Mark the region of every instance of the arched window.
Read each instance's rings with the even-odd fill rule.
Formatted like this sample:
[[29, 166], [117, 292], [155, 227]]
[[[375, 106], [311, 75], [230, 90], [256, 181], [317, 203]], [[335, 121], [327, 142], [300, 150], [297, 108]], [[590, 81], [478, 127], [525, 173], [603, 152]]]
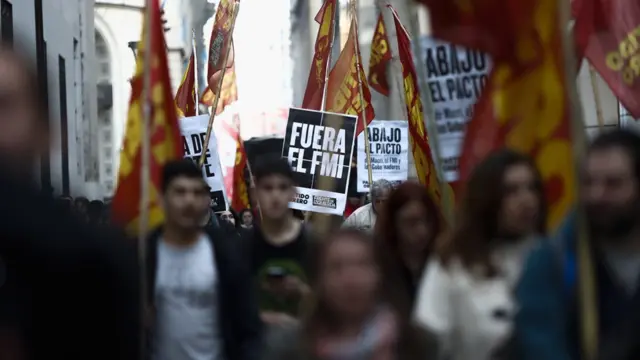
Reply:
[[115, 176], [114, 164], [112, 110], [112, 92], [111, 81], [112, 77], [111, 68], [111, 60], [109, 48], [102, 35], [96, 30], [95, 35], [96, 75], [98, 92], [98, 135], [100, 180], [104, 189], [106, 192], [105, 196], [111, 196], [114, 190]]

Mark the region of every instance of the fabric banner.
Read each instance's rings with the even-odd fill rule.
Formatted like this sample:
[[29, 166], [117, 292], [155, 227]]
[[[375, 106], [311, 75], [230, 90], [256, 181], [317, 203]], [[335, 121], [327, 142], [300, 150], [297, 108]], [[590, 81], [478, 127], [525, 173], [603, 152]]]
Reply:
[[466, 126], [472, 115], [474, 106], [486, 82], [491, 66], [491, 61], [487, 55], [477, 51], [470, 50], [428, 37], [421, 38], [423, 52], [421, 61], [426, 70], [428, 82], [428, 87], [434, 108], [438, 134], [438, 141], [440, 160], [444, 175], [444, 181], [453, 182], [458, 180], [458, 161], [460, 154]]
[[[408, 176], [408, 153], [409, 149], [408, 140], [408, 122], [405, 120], [374, 120], [367, 126], [372, 169], [372, 177], [373, 181], [384, 179], [393, 183], [399, 183], [407, 180]], [[365, 141], [364, 132], [358, 135], [357, 144], [357, 188], [358, 192], [369, 192], [369, 186], [368, 167], [365, 149]]]
[[[215, 212], [227, 210], [228, 206], [226, 200], [227, 198], [224, 190], [223, 175], [217, 149], [218, 149], [217, 140], [214, 133], [212, 132], [206, 152], [204, 164], [202, 170], [204, 178], [210, 188], [211, 198], [211, 207]], [[185, 158], [189, 158], [198, 163], [203, 150], [203, 145], [210, 116], [205, 114], [200, 116], [181, 118], [180, 125]]]
[[281, 156], [289, 161], [294, 173], [294, 180], [297, 186], [297, 195], [295, 200], [289, 203], [290, 207], [298, 210], [340, 215], [344, 212], [352, 159], [357, 117], [348, 115], [297, 109], [292, 108], [289, 112], [289, 118]]
[[598, 72], [619, 100], [634, 118], [640, 118], [640, 2], [636, 0], [574, 0], [572, 4], [575, 20], [574, 32], [579, 55], [584, 55]]

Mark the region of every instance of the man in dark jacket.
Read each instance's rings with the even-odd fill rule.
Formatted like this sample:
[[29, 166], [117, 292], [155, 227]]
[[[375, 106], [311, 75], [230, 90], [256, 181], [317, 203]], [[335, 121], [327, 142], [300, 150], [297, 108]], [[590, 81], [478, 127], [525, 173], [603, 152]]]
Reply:
[[191, 160], [179, 160], [165, 165], [162, 182], [162, 194], [166, 218], [162, 228], [153, 233], [148, 242], [147, 265], [147, 299], [155, 315], [152, 324], [154, 360], [187, 360], [210, 359], [239, 360], [259, 360], [261, 347], [261, 324], [255, 299], [249, 270], [241, 255], [236, 233], [229, 227], [222, 226], [202, 228], [202, 217], [208, 209], [208, 198], [206, 184], [198, 167]]
[[[637, 359], [639, 350], [638, 333], [640, 327], [640, 136], [632, 132], [619, 129], [599, 135], [589, 147], [585, 164], [581, 192], [582, 201], [585, 205], [589, 244], [591, 249], [596, 297], [595, 307], [591, 313], [597, 317], [597, 340], [598, 359], [614, 360], [626, 360]], [[515, 320], [516, 339], [521, 349], [518, 359], [530, 359], [561, 360], [589, 358], [583, 351], [581, 340], [583, 321], [580, 310], [581, 299], [578, 284], [582, 273], [578, 267], [579, 261], [577, 249], [579, 229], [576, 217], [572, 215], [551, 241], [544, 241], [531, 254], [525, 266], [516, 294], [520, 310]]]
[[[125, 242], [108, 231], [98, 231], [75, 219], [74, 215], [62, 213], [52, 196], [44, 196], [37, 186], [33, 171], [40, 157], [49, 156], [48, 115], [45, 101], [29, 59], [6, 47], [0, 47], [0, 281], [0, 359], [137, 359], [139, 354], [140, 304], [136, 279], [135, 253], [128, 250]], [[15, 47], [23, 42], [16, 41]]]

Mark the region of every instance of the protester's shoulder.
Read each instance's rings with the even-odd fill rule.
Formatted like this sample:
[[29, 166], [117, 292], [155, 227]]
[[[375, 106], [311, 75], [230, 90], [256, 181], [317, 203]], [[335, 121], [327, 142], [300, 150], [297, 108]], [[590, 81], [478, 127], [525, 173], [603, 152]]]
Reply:
[[372, 204], [370, 203], [359, 207], [349, 216], [352, 217], [357, 217], [361, 214], [366, 213], [370, 211], [372, 207]]

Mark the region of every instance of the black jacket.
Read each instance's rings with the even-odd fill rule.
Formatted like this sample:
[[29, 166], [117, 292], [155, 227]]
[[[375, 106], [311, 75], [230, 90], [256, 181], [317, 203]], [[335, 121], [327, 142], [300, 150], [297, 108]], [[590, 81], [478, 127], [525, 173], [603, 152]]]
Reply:
[[[206, 227], [205, 231], [212, 242], [219, 281], [217, 290], [220, 332], [222, 339], [225, 360], [260, 360], [262, 344], [261, 337], [262, 324], [259, 317], [258, 307], [248, 264], [242, 261], [242, 257], [238, 234], [227, 227]], [[150, 237], [147, 246], [146, 276], [147, 280], [147, 301], [152, 309], [155, 290], [158, 242], [162, 231], [158, 229]]]
[[23, 350], [23, 359], [105, 359], [139, 359], [140, 304], [136, 278], [136, 262], [134, 246], [108, 229], [99, 231], [67, 214], [62, 214], [52, 199], [43, 197], [38, 191], [22, 182], [15, 182], [2, 177], [0, 181], [0, 284], [0, 355], [6, 355], [7, 343], [18, 351]]

